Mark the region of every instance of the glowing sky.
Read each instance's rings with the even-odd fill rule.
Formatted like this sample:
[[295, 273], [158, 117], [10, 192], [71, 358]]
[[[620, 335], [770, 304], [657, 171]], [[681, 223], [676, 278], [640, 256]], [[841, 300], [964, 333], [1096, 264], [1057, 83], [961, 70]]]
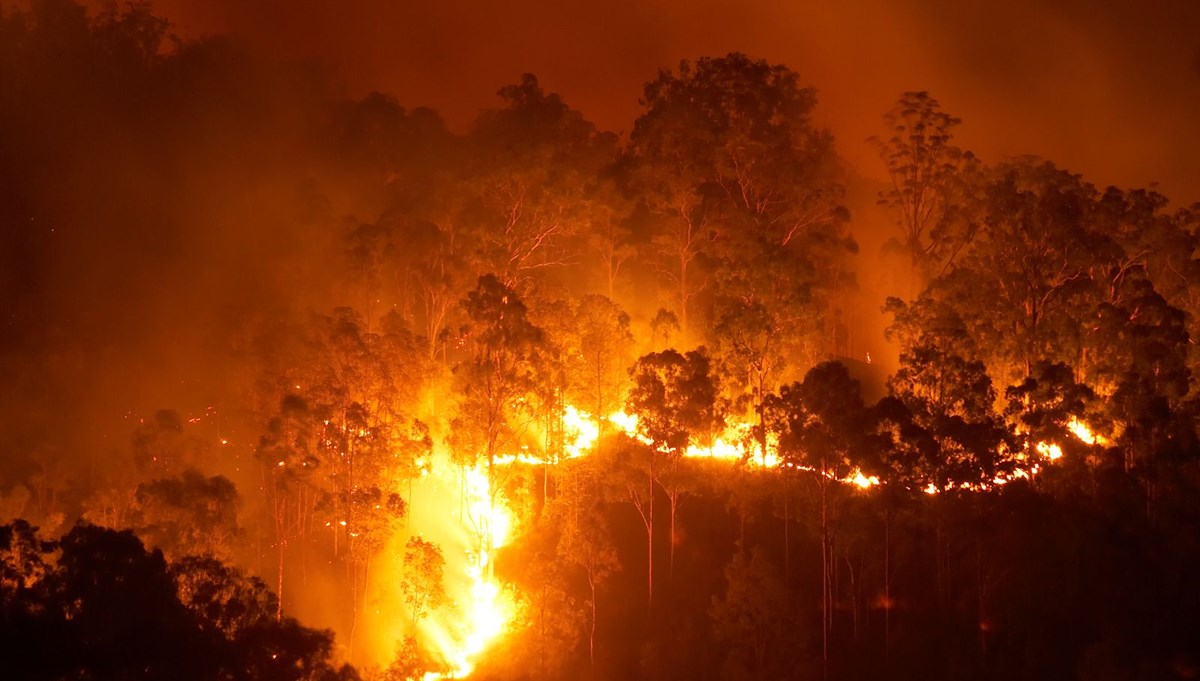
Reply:
[[876, 159], [862, 140], [879, 131], [879, 116], [904, 89], [928, 89], [965, 122], [959, 139], [987, 160], [1032, 152], [1044, 156], [1102, 186], [1138, 187], [1155, 181], [1179, 205], [1200, 199], [1200, 5], [1194, 1], [1011, 0], [984, 2], [936, 0], [614, 0], [607, 2], [527, 0], [157, 0], [155, 10], [171, 18], [184, 38], [231, 32], [267, 54], [316, 60], [347, 85], [352, 96], [376, 89], [393, 94], [405, 106], [434, 106], [455, 126], [466, 124], [480, 107], [496, 105], [495, 89], [529, 71], [603, 128], [628, 132], [636, 115], [641, 84], [682, 59], [738, 51], [789, 65], [820, 92], [820, 117], [833, 129], [847, 158], [869, 176], [879, 174]]

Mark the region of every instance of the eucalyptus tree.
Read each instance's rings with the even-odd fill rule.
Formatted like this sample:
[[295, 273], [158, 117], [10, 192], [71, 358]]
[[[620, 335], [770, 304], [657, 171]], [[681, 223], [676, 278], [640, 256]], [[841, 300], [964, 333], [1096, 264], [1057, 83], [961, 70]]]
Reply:
[[649, 442], [645, 447], [646, 496], [639, 507], [646, 525], [648, 546], [648, 601], [653, 602], [653, 577], [654, 491], [656, 483], [662, 486], [669, 500], [671, 565], [673, 569], [677, 508], [687, 477], [681, 469], [684, 456], [689, 445], [695, 439], [710, 438], [724, 428], [725, 408], [720, 396], [719, 383], [711, 369], [711, 361], [704, 347], [681, 354], [673, 349], [641, 356], [631, 368], [632, 386], [627, 401], [629, 411], [638, 417], [637, 426], [638, 434]]
[[693, 301], [714, 272], [727, 279], [720, 287], [723, 294], [786, 309], [785, 316], [800, 321], [795, 305], [807, 303], [814, 290], [846, 279], [842, 255], [855, 247], [844, 228], [848, 215], [841, 203], [844, 192], [840, 164], [830, 135], [811, 120], [816, 101], [815, 90], [800, 85], [798, 74], [783, 66], [735, 53], [723, 57], [681, 62], [677, 72], [665, 71], [645, 86], [642, 101], [645, 110], [635, 123], [629, 144], [631, 179], [647, 209], [660, 220], [651, 240], [671, 287], [685, 345], [691, 338]]
[[965, 152], [953, 143], [954, 129], [962, 123], [960, 119], [943, 111], [939, 102], [926, 91], [910, 91], [902, 94], [897, 102], [883, 117], [887, 132], [885, 137], [872, 137], [871, 142], [875, 145], [886, 168], [891, 186], [881, 194], [880, 203], [893, 212], [900, 233], [899, 246], [908, 255], [913, 287], [909, 297], [915, 297], [928, 279], [947, 270], [973, 238], [978, 226], [963, 209], [962, 199], [971, 186], [966, 176], [976, 164], [971, 152]]

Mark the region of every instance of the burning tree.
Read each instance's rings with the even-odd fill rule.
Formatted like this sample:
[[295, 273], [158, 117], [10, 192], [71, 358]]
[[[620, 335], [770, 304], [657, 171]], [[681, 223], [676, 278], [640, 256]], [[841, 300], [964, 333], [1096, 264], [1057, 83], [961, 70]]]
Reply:
[[[472, 463], [481, 455], [487, 466], [490, 518], [495, 508], [495, 495], [498, 489], [496, 458], [510, 446], [517, 443], [534, 411], [530, 401], [538, 384], [539, 358], [544, 346], [543, 331], [528, 320], [526, 307], [514, 290], [492, 275], [481, 276], [477, 286], [462, 303], [469, 320], [461, 334], [468, 339], [468, 357], [456, 367], [456, 375], [462, 400], [459, 416], [454, 425], [456, 443], [468, 450], [457, 452], [464, 462]], [[490, 556], [494, 547], [491, 526], [482, 527], [482, 549]]]

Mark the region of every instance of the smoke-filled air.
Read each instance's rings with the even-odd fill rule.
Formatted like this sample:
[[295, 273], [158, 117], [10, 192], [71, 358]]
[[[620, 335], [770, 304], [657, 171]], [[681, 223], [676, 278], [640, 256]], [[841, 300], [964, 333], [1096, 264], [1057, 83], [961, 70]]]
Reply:
[[576, 3], [196, 2], [129, 3], [31, 0], [0, 3], [0, 678], [35, 681], [182, 680], [275, 681], [1120, 680], [1200, 678], [1200, 203], [1200, 8], [1190, 3], [882, 3]]

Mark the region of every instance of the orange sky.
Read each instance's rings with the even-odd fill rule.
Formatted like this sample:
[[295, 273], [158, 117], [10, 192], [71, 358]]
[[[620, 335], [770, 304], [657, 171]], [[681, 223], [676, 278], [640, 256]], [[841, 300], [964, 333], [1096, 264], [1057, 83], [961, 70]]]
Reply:
[[926, 89], [963, 120], [959, 141], [988, 160], [1030, 152], [1046, 157], [1100, 185], [1144, 186], [1156, 180], [1176, 205], [1200, 200], [1200, 3], [1193, 0], [1000, 0], [980, 3], [943, 0], [615, 0], [605, 3], [556, 0], [156, 0], [155, 9], [173, 20], [180, 36], [232, 33], [270, 54], [317, 59], [346, 81], [353, 95], [376, 89], [395, 95], [405, 106], [432, 105], [459, 127], [481, 107], [494, 105], [496, 89], [530, 71], [605, 129], [628, 131], [636, 115], [641, 84], [681, 59], [739, 51], [788, 65], [819, 90], [821, 118], [833, 129], [846, 156], [866, 174], [877, 175], [881, 168], [862, 140], [878, 132], [879, 116], [904, 89]]

